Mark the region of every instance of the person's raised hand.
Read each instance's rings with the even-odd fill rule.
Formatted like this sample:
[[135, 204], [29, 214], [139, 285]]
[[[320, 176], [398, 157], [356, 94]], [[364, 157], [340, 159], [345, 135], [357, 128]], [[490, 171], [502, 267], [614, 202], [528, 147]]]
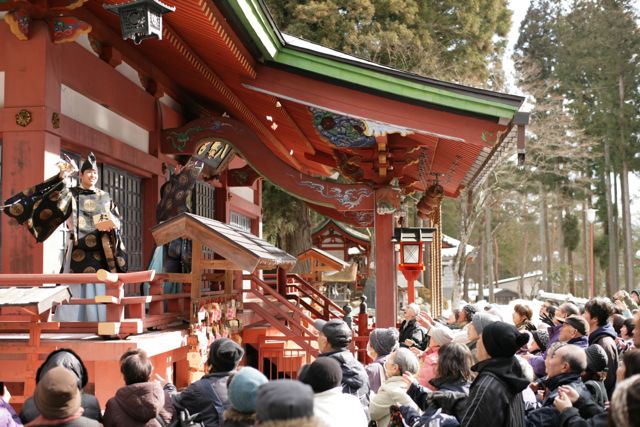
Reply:
[[564, 393], [571, 402], [573, 404], [578, 400], [580, 396], [576, 390], [570, 386], [566, 385], [559, 387], [559, 392], [560, 392]]
[[566, 393], [561, 390], [560, 389], [558, 394], [554, 400], [554, 406], [558, 411], [562, 413], [563, 412], [567, 409], [573, 406], [571, 401], [567, 395]]
[[413, 374], [409, 372], [404, 372], [401, 378], [407, 388], [413, 383], [416, 382], [415, 378]]

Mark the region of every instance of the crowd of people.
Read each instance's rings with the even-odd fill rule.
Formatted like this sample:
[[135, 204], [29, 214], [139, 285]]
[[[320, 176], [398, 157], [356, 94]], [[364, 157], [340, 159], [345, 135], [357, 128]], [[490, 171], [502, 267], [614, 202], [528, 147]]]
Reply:
[[357, 360], [350, 348], [353, 338], [351, 327], [341, 319], [316, 320], [319, 354], [315, 361], [301, 368], [296, 379], [268, 380], [260, 371], [242, 364], [244, 349], [231, 339], [219, 338], [211, 344], [206, 362], [207, 374], [181, 391], [154, 371], [151, 361], [142, 349], [129, 350], [119, 359], [124, 384], [101, 410], [99, 400], [83, 391], [88, 382], [87, 371], [78, 354], [66, 348], [52, 352], [37, 371], [35, 395], [26, 400], [18, 416], [4, 395], [0, 400], [0, 426], [152, 426], [156, 427], [197, 425], [210, 427], [347, 426], [414, 426], [640, 426], [640, 339], [639, 292], [615, 294], [613, 302], [605, 298], [592, 298], [584, 306], [546, 301], [536, 316], [526, 303], [513, 305], [512, 319], [503, 319], [500, 311], [490, 304], [482, 309], [468, 303], [447, 318], [434, 319], [416, 304], [407, 305], [400, 328], [375, 328], [370, 332], [367, 352], [371, 362], [365, 366]]

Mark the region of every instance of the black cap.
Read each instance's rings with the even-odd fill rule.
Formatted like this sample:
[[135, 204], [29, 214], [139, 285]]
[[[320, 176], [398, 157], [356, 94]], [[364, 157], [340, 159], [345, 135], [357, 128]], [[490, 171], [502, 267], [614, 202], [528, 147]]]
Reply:
[[338, 361], [330, 357], [319, 357], [312, 363], [301, 370], [299, 377], [300, 381], [312, 387], [314, 393], [320, 393], [333, 388], [340, 386], [342, 379], [342, 369]]
[[81, 166], [80, 172], [82, 173], [86, 170], [93, 169], [97, 170], [98, 169], [97, 165], [97, 161], [95, 156], [91, 151]]
[[564, 323], [568, 324], [577, 330], [580, 335], [584, 336], [588, 334], [589, 330], [589, 325], [587, 321], [582, 317], [578, 315], [572, 315], [565, 318], [556, 318], [560, 323]]
[[234, 370], [244, 355], [244, 349], [239, 345], [233, 341], [227, 338], [221, 338], [216, 340], [211, 344], [208, 357], [208, 364], [212, 367], [215, 372], [226, 372]]
[[342, 319], [333, 319], [328, 321], [320, 320], [316, 320], [314, 323], [314, 327], [327, 338], [327, 340], [333, 348], [343, 348], [348, 346], [352, 339], [352, 332], [348, 325]]

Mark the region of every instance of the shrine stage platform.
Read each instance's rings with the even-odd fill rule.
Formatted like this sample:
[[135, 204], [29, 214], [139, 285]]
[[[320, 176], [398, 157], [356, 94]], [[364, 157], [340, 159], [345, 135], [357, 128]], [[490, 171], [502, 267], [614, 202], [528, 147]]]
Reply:
[[88, 371], [89, 382], [85, 391], [96, 395], [103, 410], [107, 402], [124, 383], [119, 367], [119, 358], [126, 350], [138, 348], [145, 350], [151, 359], [154, 367], [154, 372], [164, 377], [168, 366], [174, 371], [172, 380], [179, 388], [188, 385], [187, 340], [188, 330], [186, 327], [147, 332], [139, 335], [132, 335], [125, 339], [106, 339], [92, 334], [42, 333], [35, 367], [30, 367], [29, 359], [34, 350], [29, 345], [29, 333], [0, 333], [0, 380], [6, 383], [12, 395], [11, 404], [19, 409], [22, 404], [32, 393], [29, 389], [33, 386], [37, 369], [52, 351], [62, 348], [69, 348], [80, 356]]

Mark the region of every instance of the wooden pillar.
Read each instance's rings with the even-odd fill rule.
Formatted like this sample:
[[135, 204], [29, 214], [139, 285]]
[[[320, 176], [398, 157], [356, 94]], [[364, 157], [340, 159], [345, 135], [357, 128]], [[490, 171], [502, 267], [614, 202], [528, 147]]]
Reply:
[[394, 223], [392, 214], [387, 214], [381, 215], [376, 212], [374, 221], [375, 231], [375, 258], [376, 280], [376, 327], [395, 327], [397, 320], [397, 295], [396, 278], [394, 246], [392, 242]]
[[279, 267], [277, 269], [277, 289], [278, 293], [284, 297], [286, 297], [287, 279], [287, 271]]
[[[3, 136], [2, 196], [6, 198], [42, 181], [56, 173], [55, 161], [60, 157], [60, 139], [52, 133], [52, 112], [60, 112], [60, 60], [59, 47], [52, 44], [45, 22], [33, 21], [29, 41], [19, 41], [9, 31], [7, 25], [0, 25], [0, 48], [3, 52], [5, 79], [5, 103], [0, 122], [0, 132]], [[53, 256], [45, 258], [43, 254], [57, 250], [54, 239], [38, 245], [24, 227], [11, 223], [6, 215], [2, 215], [2, 269], [4, 273], [33, 273], [54, 272], [59, 266]], [[17, 124], [16, 115], [24, 110], [31, 115], [31, 122], [23, 126]]]
[[434, 272], [432, 285], [433, 283], [432, 291], [435, 296], [432, 308], [433, 315], [438, 316], [442, 313], [443, 307], [442, 282], [442, 258], [441, 254], [442, 250], [442, 236], [441, 213], [440, 207], [438, 207], [435, 214], [435, 229], [433, 241], [433, 270]]

